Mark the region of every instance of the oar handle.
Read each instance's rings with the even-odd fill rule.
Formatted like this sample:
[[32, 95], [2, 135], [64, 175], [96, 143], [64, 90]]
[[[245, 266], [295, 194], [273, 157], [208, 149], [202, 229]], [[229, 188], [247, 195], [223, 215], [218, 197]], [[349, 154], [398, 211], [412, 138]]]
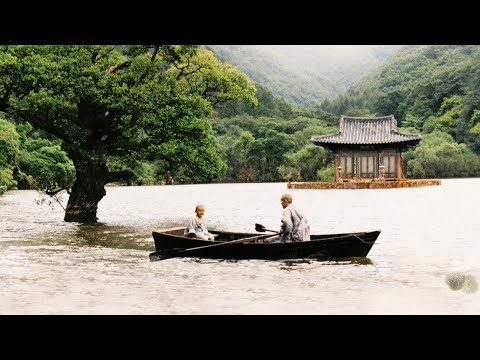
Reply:
[[185, 252], [202, 249], [213, 247], [226, 245], [240, 243], [247, 243], [257, 239], [269, 236], [268, 234], [266, 235], [257, 235], [252, 237], [239, 239], [230, 241], [220, 242], [219, 242], [215, 244], [200, 246], [201, 247], [188, 248], [181, 250], [177, 251], [180, 252]]

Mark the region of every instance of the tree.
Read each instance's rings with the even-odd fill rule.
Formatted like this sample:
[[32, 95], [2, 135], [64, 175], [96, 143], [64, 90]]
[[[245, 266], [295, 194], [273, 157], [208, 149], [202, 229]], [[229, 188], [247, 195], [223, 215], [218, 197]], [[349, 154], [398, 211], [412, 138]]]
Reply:
[[252, 106], [256, 106], [255, 88], [252, 82], [242, 73], [230, 65], [220, 63], [208, 50], [194, 46], [88, 46], [0, 46], [0, 111], [4, 111], [16, 121], [26, 122], [62, 140], [62, 146], [75, 166], [76, 177], [65, 212], [65, 221], [96, 222], [97, 205], [105, 194], [105, 184], [132, 176], [131, 166], [138, 160], [171, 160], [174, 155], [187, 166], [198, 171], [215, 172], [217, 161], [208, 159], [212, 152], [191, 154], [202, 144], [211, 144], [212, 129], [205, 125], [203, 119], [208, 116], [214, 106], [228, 100], [241, 100]]
[[5, 120], [0, 117], [0, 195], [10, 188], [16, 186], [17, 184], [13, 176], [13, 165], [19, 146], [19, 136], [14, 125]]
[[456, 144], [451, 134], [436, 130], [430, 134], [426, 134], [422, 143], [413, 150], [409, 150], [405, 155], [405, 160], [407, 163], [407, 175], [417, 178], [455, 177], [478, 176], [480, 172], [480, 158], [473, 153], [465, 144]]
[[[266, 129], [264, 137], [253, 142], [250, 146], [250, 152], [252, 155], [252, 160], [257, 166], [260, 165], [263, 171], [262, 181], [276, 181], [280, 179], [280, 175], [277, 169], [284, 161], [284, 154], [292, 150], [295, 146], [295, 144], [291, 137], [286, 134], [274, 130]], [[257, 142], [260, 142], [262, 151], [257, 151], [255, 148]]]
[[323, 166], [323, 162], [326, 157], [324, 148], [313, 144], [308, 144], [298, 151], [293, 153], [289, 153], [285, 154], [286, 161], [287, 165], [292, 168], [296, 169], [295, 174], [294, 180], [300, 181], [300, 177], [299, 179], [295, 178], [299, 175], [303, 181], [315, 181], [317, 177], [317, 170]]
[[266, 116], [285, 118], [291, 118], [293, 115], [293, 107], [281, 97], [275, 97], [267, 87], [256, 84], [256, 96], [258, 100], [258, 106], [254, 108], [249, 107], [242, 102], [236, 101], [230, 101], [226, 102], [217, 108], [217, 116], [222, 118], [231, 117], [236, 115], [247, 114], [255, 117]]
[[251, 133], [245, 131], [241, 133], [240, 137], [234, 144], [232, 149], [236, 155], [236, 163], [238, 170], [238, 174], [241, 180], [246, 183], [251, 182], [254, 178], [254, 158], [251, 152], [251, 145], [255, 140]]

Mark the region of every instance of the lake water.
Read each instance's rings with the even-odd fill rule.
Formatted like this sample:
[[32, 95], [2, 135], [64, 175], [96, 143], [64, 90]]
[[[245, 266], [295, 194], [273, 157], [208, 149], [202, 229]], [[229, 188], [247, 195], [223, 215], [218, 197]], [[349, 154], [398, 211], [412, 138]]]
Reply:
[[[97, 226], [63, 222], [64, 211], [59, 205], [37, 204], [40, 195], [35, 191], [9, 191], [0, 198], [0, 314], [480, 314], [480, 293], [471, 287], [453, 291], [446, 284], [445, 277], [456, 271], [480, 282], [480, 225], [478, 208], [480, 203], [480, 179], [444, 179], [441, 186], [399, 189], [353, 190], [288, 190], [285, 183], [184, 185], [132, 187], [106, 187], [107, 194], [99, 204]], [[294, 203], [308, 218], [312, 233], [337, 233], [381, 229], [381, 234], [365, 261], [289, 262], [252, 260], [246, 261], [223, 261], [174, 258], [150, 263], [148, 254], [155, 250], [151, 232], [165, 227], [182, 226], [193, 216], [196, 203], [204, 203], [206, 210], [205, 218], [210, 229], [253, 232], [255, 222], [271, 229], [279, 229], [282, 210], [279, 197], [285, 192], [292, 193]]]

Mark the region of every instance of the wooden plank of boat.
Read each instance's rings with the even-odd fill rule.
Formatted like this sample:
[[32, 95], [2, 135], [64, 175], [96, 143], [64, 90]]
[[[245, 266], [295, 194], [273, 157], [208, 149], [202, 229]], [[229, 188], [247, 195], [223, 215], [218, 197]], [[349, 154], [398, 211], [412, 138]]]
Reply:
[[[244, 238], [239, 239], [230, 241], [215, 241], [213, 245], [211, 240], [209, 245], [200, 246], [192, 248], [176, 248], [163, 250], [159, 252], [155, 253], [155, 260], [154, 261], [163, 260], [174, 257], [183, 257], [183, 253], [189, 252], [190, 251], [205, 250], [209, 248], [221, 246], [226, 246], [226, 245], [230, 246], [234, 244], [241, 244], [256, 241], [259, 239], [267, 237], [271, 235], [256, 235], [256, 236]], [[151, 261], [153, 256], [150, 256]]]
[[155, 252], [150, 254], [150, 261], [156, 261], [174, 257], [192, 257], [218, 259], [232, 259], [236, 260], [249, 259], [277, 260], [292, 259], [311, 259], [324, 260], [348, 257], [366, 257], [380, 234], [380, 230], [361, 232], [335, 234], [311, 235], [311, 240], [303, 242], [273, 243], [259, 244], [255, 240], [269, 236], [264, 234], [254, 233], [246, 233], [219, 231], [210, 231], [218, 235], [215, 242], [190, 238], [183, 236], [184, 227], [174, 228], [151, 232], [155, 242]]

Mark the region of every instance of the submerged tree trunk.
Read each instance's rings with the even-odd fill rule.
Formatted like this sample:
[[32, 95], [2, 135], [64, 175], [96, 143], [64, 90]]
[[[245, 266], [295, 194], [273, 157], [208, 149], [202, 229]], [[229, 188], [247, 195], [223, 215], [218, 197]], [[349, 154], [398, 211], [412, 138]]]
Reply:
[[76, 178], [68, 202], [64, 219], [66, 222], [97, 223], [97, 209], [99, 201], [107, 194], [104, 187], [108, 180], [108, 171], [105, 163], [93, 163], [93, 161], [74, 161], [76, 170]]

